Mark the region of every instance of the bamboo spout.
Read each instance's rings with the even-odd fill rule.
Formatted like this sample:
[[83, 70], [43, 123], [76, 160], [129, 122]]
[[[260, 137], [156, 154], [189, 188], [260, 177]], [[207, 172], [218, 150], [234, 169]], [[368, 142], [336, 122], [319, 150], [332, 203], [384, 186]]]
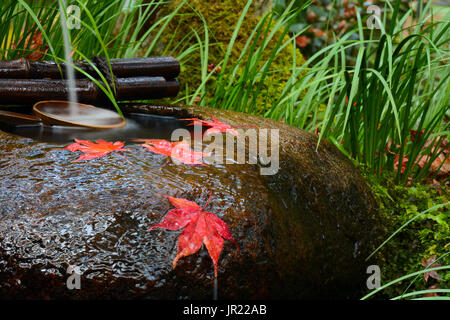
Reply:
[[[152, 77], [163, 77], [168, 80], [176, 78], [180, 72], [180, 66], [178, 60], [172, 57], [149, 57], [147, 58], [117, 59], [111, 59], [111, 67], [114, 77], [134, 78], [143, 76]], [[65, 77], [65, 67], [64, 63], [60, 63], [60, 69], [54, 61], [32, 62], [24, 58], [14, 60], [0, 61], [0, 78], [19, 79], [42, 79], [46, 78], [53, 79], [61, 79]], [[75, 61], [74, 63], [77, 67], [86, 72], [94, 78], [99, 78], [98, 74], [88, 62], [84, 61]], [[87, 78], [84, 74], [75, 69], [75, 75], [77, 79]]]
[[[0, 79], [0, 104], [16, 104], [18, 105], [31, 104], [44, 100], [68, 100], [68, 89], [66, 80], [46, 79]], [[117, 101], [156, 99], [167, 97], [173, 97], [177, 95], [179, 88], [179, 84], [176, 79], [167, 81], [164, 77], [135, 77], [133, 78], [116, 78], [115, 81], [117, 91], [116, 96]], [[87, 79], [76, 80], [76, 91], [80, 102], [89, 104], [108, 103], [109, 99], [95, 83]]]

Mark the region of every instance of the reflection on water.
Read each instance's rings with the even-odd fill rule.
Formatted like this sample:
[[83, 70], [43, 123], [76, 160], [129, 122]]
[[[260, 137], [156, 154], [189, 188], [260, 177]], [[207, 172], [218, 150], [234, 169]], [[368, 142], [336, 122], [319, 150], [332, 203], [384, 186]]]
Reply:
[[163, 139], [170, 140], [172, 132], [177, 129], [183, 128], [192, 130], [192, 127], [186, 127], [183, 122], [173, 117], [132, 113], [131, 113], [126, 116], [127, 123], [125, 127], [119, 128], [102, 130], [78, 127], [48, 126], [39, 124], [35, 125], [13, 126], [5, 124], [0, 124], [0, 130], [21, 136], [31, 138], [39, 141], [62, 144], [72, 142], [74, 138], [88, 140], [93, 140], [102, 139], [110, 141], [129, 141], [135, 138], [150, 139]]

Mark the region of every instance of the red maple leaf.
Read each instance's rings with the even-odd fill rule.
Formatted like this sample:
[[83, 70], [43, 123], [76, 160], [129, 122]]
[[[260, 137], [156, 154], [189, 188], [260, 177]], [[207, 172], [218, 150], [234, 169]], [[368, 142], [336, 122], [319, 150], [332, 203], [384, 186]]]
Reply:
[[233, 128], [244, 127], [254, 127], [256, 126], [248, 125], [244, 125], [234, 126], [217, 120], [213, 115], [209, 114], [213, 120], [212, 121], [202, 120], [203, 119], [193, 118], [181, 119], [179, 120], [194, 121], [191, 123], [187, 125], [194, 125], [198, 123], [202, 125], [204, 125], [210, 127], [207, 131], [206, 129], [205, 135], [209, 135], [215, 133], [229, 133], [233, 135], [237, 136], [240, 134]]
[[93, 159], [104, 156], [108, 154], [113, 151], [128, 151], [127, 149], [123, 149], [124, 143], [119, 141], [113, 143], [106, 141], [100, 139], [95, 142], [97, 143], [87, 140], [82, 140], [74, 139], [76, 143], [71, 144], [64, 148], [74, 152], [77, 151], [81, 151], [85, 153], [85, 154], [79, 157], [75, 162], [83, 160], [88, 160]]
[[177, 142], [171, 142], [166, 140], [160, 139], [136, 139], [133, 141], [145, 142], [142, 146], [155, 153], [165, 155], [177, 160], [185, 164], [192, 165], [207, 165], [201, 161], [203, 157], [209, 155], [204, 153], [200, 152], [193, 151], [190, 147], [188, 142], [184, 140]]
[[175, 198], [170, 196], [164, 195], [176, 208], [169, 211], [161, 223], [151, 226], [148, 230], [159, 228], [170, 230], [178, 230], [184, 228], [178, 239], [178, 251], [173, 263], [173, 268], [175, 268], [178, 260], [183, 257], [191, 255], [197, 252], [204, 243], [214, 263], [214, 273], [217, 278], [217, 267], [219, 258], [223, 247], [224, 239], [232, 241], [237, 246], [226, 223], [214, 214], [209, 212], [204, 211], [211, 198], [212, 191], [204, 209], [194, 202], [180, 198]]

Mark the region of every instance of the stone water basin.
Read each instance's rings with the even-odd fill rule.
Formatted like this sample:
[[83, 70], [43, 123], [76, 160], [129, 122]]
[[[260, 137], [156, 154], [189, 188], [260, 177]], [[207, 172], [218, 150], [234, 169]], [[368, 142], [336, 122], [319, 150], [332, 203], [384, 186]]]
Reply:
[[[180, 106], [164, 107], [138, 104], [123, 106], [123, 111], [131, 118], [137, 114], [156, 114], [144, 125], [149, 131], [136, 132], [138, 138], [169, 138], [172, 130], [184, 124], [175, 118], [197, 118], [210, 119], [209, 112], [221, 121], [235, 125], [249, 124], [261, 128], [279, 129], [280, 143], [280, 170], [274, 175], [261, 175], [259, 164], [214, 164], [207, 166], [168, 165], [162, 168], [168, 158], [153, 153], [134, 143], [124, 146], [131, 152], [122, 152], [133, 164], [113, 154], [93, 160], [73, 163], [79, 155], [63, 149], [73, 137], [84, 139], [126, 140], [107, 133], [76, 136], [31, 132], [0, 132], [0, 298], [55, 299], [129, 299], [138, 298], [161, 299], [213, 299], [214, 270], [212, 262], [204, 246], [196, 254], [180, 259], [176, 268], [172, 270], [172, 262], [176, 254], [179, 231], [157, 230], [147, 231], [148, 227], [159, 222], [173, 206], [161, 194], [174, 196], [205, 204], [212, 188], [213, 196], [206, 210], [217, 215], [228, 224], [239, 249], [229, 241], [225, 241], [218, 268], [218, 299], [267, 299], [358, 298], [365, 285], [367, 263], [364, 259], [369, 255], [380, 233], [375, 201], [359, 172], [345, 156], [329, 143], [323, 141], [316, 151], [317, 136], [277, 122], [252, 116], [200, 107]], [[66, 283], [69, 265], [78, 266], [81, 272], [81, 289], [68, 290]]]

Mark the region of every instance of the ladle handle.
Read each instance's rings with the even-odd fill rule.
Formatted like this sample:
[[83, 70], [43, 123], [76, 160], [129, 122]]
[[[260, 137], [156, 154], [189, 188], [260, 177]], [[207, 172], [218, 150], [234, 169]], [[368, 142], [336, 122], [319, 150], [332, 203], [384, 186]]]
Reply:
[[36, 124], [41, 122], [41, 119], [35, 116], [2, 110], [0, 110], [0, 122], [16, 125], [19, 124], [19, 125], [28, 124]]

